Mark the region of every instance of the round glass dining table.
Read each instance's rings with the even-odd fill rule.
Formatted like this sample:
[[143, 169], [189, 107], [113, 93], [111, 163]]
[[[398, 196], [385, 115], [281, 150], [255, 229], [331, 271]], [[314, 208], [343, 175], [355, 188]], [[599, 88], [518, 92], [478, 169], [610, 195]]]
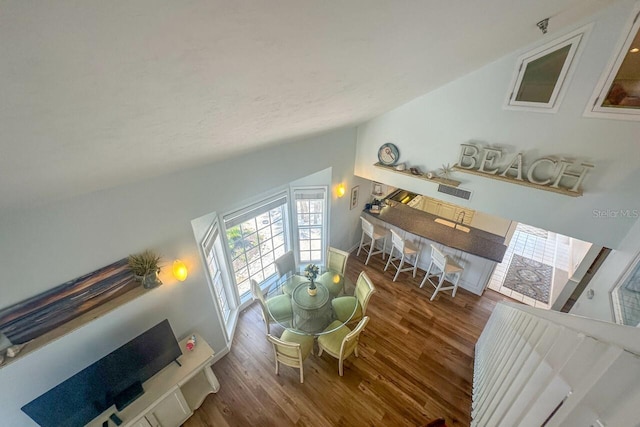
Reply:
[[[314, 280], [316, 288], [315, 294], [309, 291], [311, 281], [301, 273], [290, 273], [279, 278], [275, 286], [270, 289], [266, 296], [267, 300], [274, 297], [283, 299], [283, 295], [287, 296], [291, 304], [291, 317], [285, 319], [282, 315], [281, 307], [279, 313], [270, 313], [277, 323], [289, 330], [296, 333], [308, 335], [320, 335], [334, 331], [350, 321], [357, 309], [357, 303], [352, 313], [347, 317], [343, 317], [344, 321], [338, 319], [332, 305], [332, 299], [348, 295], [353, 295], [354, 285], [350, 280], [341, 274], [329, 271], [321, 267], [319, 276]], [[340, 324], [336, 324], [330, 329], [326, 328], [336, 320], [340, 320]]]

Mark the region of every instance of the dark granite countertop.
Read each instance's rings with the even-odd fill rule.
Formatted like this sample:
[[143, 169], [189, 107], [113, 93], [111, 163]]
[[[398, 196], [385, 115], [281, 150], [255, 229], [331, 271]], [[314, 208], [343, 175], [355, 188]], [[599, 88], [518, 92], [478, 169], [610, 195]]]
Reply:
[[378, 213], [372, 213], [365, 210], [368, 215], [398, 227], [408, 232], [442, 244], [446, 246], [497, 262], [502, 262], [507, 247], [504, 243], [504, 237], [467, 226], [470, 230], [469, 233], [434, 222], [437, 216], [399, 203], [392, 206], [386, 206]]

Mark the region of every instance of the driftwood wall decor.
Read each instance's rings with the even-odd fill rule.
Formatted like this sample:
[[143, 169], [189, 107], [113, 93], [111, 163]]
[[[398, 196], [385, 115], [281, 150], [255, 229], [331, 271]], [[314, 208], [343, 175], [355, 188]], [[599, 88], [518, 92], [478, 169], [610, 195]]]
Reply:
[[100, 269], [62, 284], [50, 290], [21, 302], [0, 310], [0, 331], [14, 344], [22, 344], [34, 339], [71, 320], [139, 286], [127, 264], [127, 259], [125, 258]]

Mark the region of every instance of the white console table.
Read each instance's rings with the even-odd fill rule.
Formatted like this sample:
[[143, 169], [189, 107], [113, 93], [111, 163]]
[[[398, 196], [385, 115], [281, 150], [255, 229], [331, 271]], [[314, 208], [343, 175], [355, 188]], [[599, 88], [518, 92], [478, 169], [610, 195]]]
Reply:
[[108, 420], [108, 426], [113, 427], [117, 425], [108, 417], [115, 413], [122, 421], [121, 427], [178, 427], [192, 415], [194, 411], [201, 405], [208, 394], [217, 392], [221, 386], [211, 368], [214, 352], [200, 335], [196, 334], [196, 345], [192, 351], [185, 350], [187, 339], [182, 340], [179, 344], [183, 354], [178, 360], [182, 366], [173, 362], [143, 384], [144, 393], [120, 412], [113, 406], [89, 423], [87, 427], [102, 427], [104, 422]]

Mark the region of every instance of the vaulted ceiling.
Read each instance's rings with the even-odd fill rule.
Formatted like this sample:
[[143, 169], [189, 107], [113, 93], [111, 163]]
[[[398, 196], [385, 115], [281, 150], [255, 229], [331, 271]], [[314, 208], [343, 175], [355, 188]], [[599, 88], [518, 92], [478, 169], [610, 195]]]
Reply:
[[[527, 44], [538, 41], [614, 2], [610, 0], [505, 0], [465, 1], [354, 0], [340, 1], [284, 0], [257, 1], [237, 0], [109, 0], [30, 2], [22, 0], [0, 0], [0, 208], [17, 208], [33, 206], [223, 159], [265, 145], [279, 143], [345, 126], [354, 126], [449, 82]], [[535, 23], [550, 16], [550, 34], [543, 36]]]

